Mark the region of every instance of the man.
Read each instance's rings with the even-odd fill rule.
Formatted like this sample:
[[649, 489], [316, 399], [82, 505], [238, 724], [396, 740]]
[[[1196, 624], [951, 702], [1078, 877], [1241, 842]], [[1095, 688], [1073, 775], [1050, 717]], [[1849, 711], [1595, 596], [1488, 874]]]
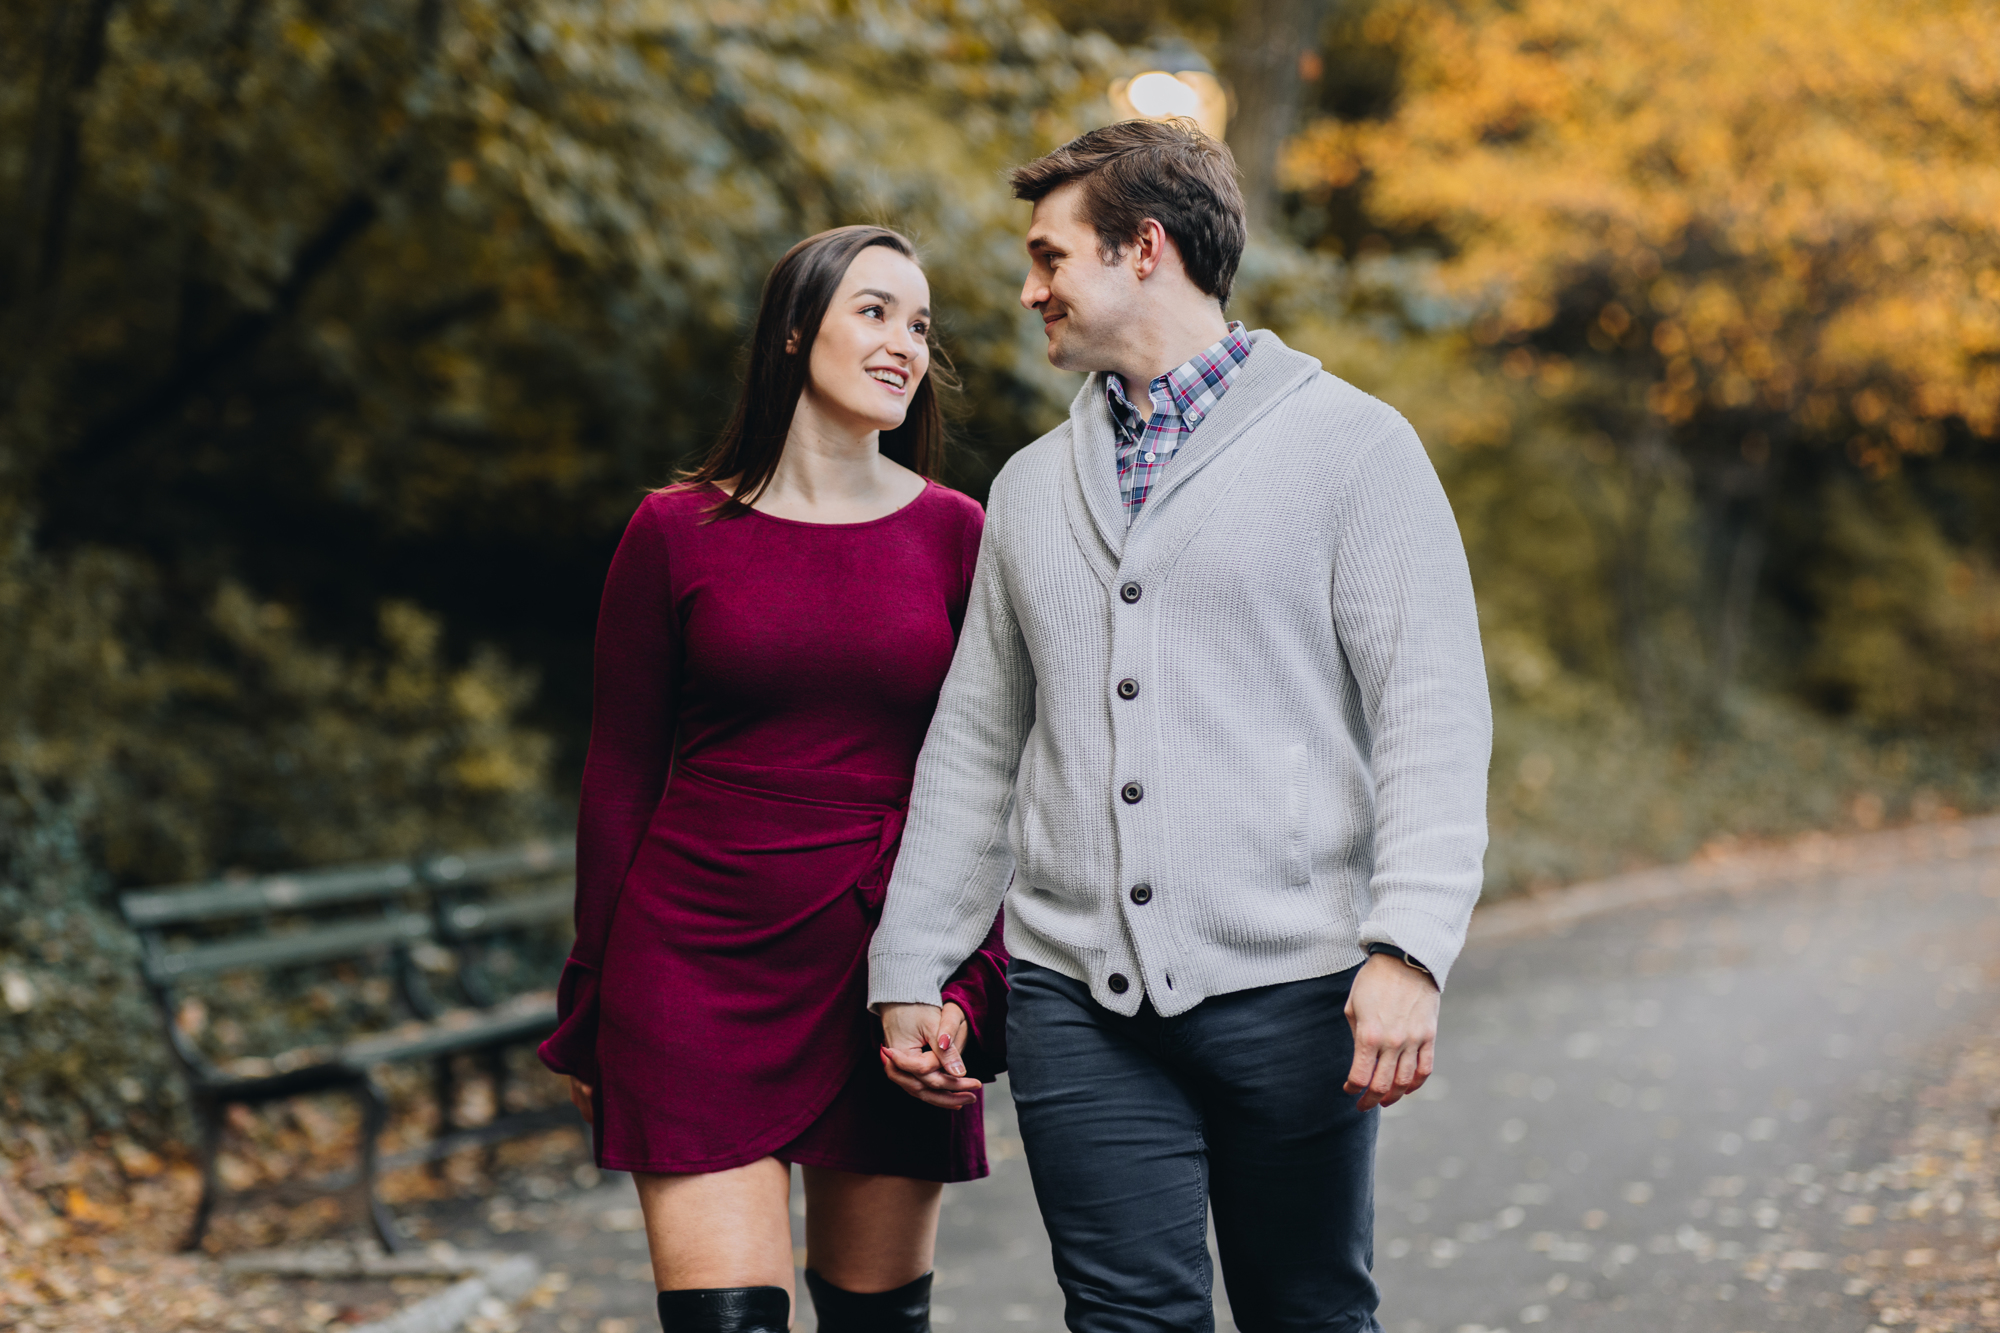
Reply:
[[871, 992], [898, 1082], [934, 1095], [962, 1085], [956, 1052], [938, 1049], [938, 985], [978, 944], [1004, 891], [1012, 989], [1007, 1036], [1013, 1095], [1073, 1331], [1209, 1330], [1213, 1287], [1204, 1235], [1210, 1206], [1234, 1318], [1243, 1330], [1379, 1330], [1371, 1263], [1374, 1109], [1416, 1091], [1430, 1074], [1439, 998], [1480, 888], [1490, 716], [1469, 573], [1446, 496], [1405, 420], [1264, 331], [1247, 332], [1222, 314], [1246, 235], [1232, 158], [1188, 123], [1129, 122], [1093, 131], [1013, 174], [1016, 195], [1034, 202], [1022, 303], [1042, 315], [1053, 365], [1090, 373], [1065, 423], [1015, 456], [995, 479], [968, 619], [917, 771], [908, 827], [871, 954]]

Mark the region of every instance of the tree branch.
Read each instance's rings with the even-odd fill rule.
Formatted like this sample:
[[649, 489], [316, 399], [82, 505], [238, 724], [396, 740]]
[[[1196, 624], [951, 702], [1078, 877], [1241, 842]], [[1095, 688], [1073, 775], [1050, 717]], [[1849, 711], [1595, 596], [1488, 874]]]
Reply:
[[96, 467], [140, 438], [148, 428], [176, 414], [221, 371], [253, 350], [298, 307], [310, 287], [379, 216], [378, 193], [392, 185], [407, 164], [408, 153], [398, 153], [367, 186], [348, 195], [296, 254], [285, 278], [266, 307], [237, 315], [208, 345], [184, 360], [170, 377], [128, 407], [90, 429], [65, 461], [69, 467], [86, 470]]

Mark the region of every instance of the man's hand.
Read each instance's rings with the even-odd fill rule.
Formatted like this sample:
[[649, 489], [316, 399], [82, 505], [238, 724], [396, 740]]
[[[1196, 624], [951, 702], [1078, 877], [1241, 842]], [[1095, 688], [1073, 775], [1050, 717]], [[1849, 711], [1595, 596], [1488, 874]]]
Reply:
[[569, 1096], [573, 1104], [586, 1121], [594, 1121], [592, 1101], [593, 1091], [592, 1086], [584, 1083], [574, 1076], [567, 1076], [567, 1083]]
[[961, 1053], [968, 1029], [964, 1014], [955, 1003], [947, 1003], [941, 1008], [919, 1004], [888, 1004], [880, 1009], [885, 1038], [881, 1052], [885, 1073], [899, 1088], [928, 1104], [954, 1110], [972, 1105], [980, 1081], [967, 1077]]
[[1377, 953], [1367, 960], [1353, 982], [1345, 1012], [1354, 1036], [1355, 1057], [1343, 1091], [1361, 1094], [1359, 1110], [1391, 1105], [1420, 1088], [1432, 1072], [1440, 999], [1438, 988], [1431, 976], [1391, 955]]

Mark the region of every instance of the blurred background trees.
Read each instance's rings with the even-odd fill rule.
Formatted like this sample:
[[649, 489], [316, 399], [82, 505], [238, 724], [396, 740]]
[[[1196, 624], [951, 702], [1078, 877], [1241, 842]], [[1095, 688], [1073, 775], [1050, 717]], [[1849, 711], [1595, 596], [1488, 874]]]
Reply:
[[738, 341], [767, 266], [802, 234], [871, 219], [909, 229], [929, 257], [944, 349], [964, 377], [952, 482], [978, 496], [1004, 457], [1057, 420], [1072, 390], [1017, 307], [1020, 221], [1003, 170], [1113, 116], [1107, 90], [1169, 48], [1210, 66], [1234, 94], [1230, 129], [1258, 226], [1232, 315], [1267, 326], [1407, 412], [1433, 448], [1471, 549], [1497, 702], [1492, 881], [1496, 891], [1690, 853], [1706, 842], [1990, 802], [2000, 738], [2000, 18], [1972, 2], [1622, 6], [1607, 0], [717, 0], [351, 0], [20, 0], [0, 17], [0, 402], [0, 999], [0, 1066], [39, 1069], [40, 1107], [87, 1086], [99, 1119], [128, 1104], [110, 1073], [78, 1068], [48, 997], [124, 985], [111, 887], [515, 837], [565, 823], [587, 719], [589, 647], [602, 571], [636, 498], [701, 449], [735, 390]]

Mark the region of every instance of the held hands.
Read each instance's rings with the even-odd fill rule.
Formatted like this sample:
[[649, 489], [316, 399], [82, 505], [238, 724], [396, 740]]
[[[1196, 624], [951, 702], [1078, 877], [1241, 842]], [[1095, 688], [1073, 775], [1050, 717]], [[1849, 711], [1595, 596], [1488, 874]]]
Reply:
[[571, 1101], [586, 1121], [594, 1121], [592, 1102], [593, 1087], [574, 1076], [567, 1076], [568, 1093]]
[[964, 1015], [957, 1004], [948, 1002], [941, 1008], [920, 1004], [887, 1004], [880, 1009], [885, 1038], [881, 1051], [885, 1074], [903, 1091], [933, 1106], [955, 1110], [971, 1105], [980, 1082], [968, 1076], [961, 1054], [968, 1030]]
[[1359, 1110], [1391, 1105], [1420, 1088], [1432, 1073], [1440, 1000], [1438, 988], [1430, 976], [1392, 956], [1378, 953], [1368, 959], [1353, 982], [1345, 1012], [1354, 1036], [1354, 1061], [1343, 1090], [1350, 1095], [1360, 1093]]

